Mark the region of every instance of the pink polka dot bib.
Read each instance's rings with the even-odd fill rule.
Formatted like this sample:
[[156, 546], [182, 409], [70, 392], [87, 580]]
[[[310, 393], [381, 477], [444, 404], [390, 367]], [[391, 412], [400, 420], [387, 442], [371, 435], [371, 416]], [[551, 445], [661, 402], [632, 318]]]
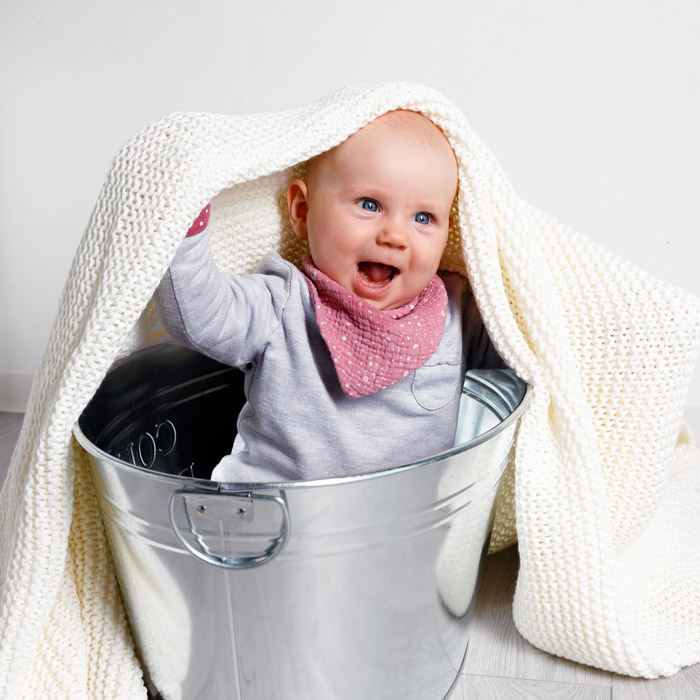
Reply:
[[436, 350], [442, 338], [446, 319], [447, 293], [443, 280], [437, 274], [427, 287], [411, 301], [396, 309], [380, 310], [336, 283], [315, 266], [307, 253], [302, 263], [320, 331], [330, 352], [342, 388], [347, 397], [356, 398], [371, 394], [399, 382], [425, 363]]

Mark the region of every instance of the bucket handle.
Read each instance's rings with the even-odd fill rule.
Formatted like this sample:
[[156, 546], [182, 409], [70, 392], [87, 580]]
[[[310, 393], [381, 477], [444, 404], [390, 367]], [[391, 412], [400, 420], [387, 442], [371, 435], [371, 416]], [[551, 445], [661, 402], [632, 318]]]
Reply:
[[[267, 563], [279, 554], [288, 542], [290, 530], [290, 516], [286, 500], [283, 495], [277, 496], [249, 492], [241, 493], [232, 492], [222, 493], [213, 493], [209, 491], [183, 489], [171, 492], [168, 505], [169, 518], [172, 530], [179, 541], [192, 555], [205, 562], [217, 567], [232, 570], [240, 570], [254, 568]], [[226, 499], [229, 505], [232, 499], [244, 500], [252, 504], [256, 501], [274, 502], [281, 510], [282, 519], [279, 534], [262, 554], [251, 556], [225, 557], [212, 552], [198, 532], [186, 501], [205, 498], [210, 505], [214, 499]], [[177, 500], [182, 501], [190, 533], [197, 543], [198, 547], [185, 537], [176, 521], [175, 508]], [[242, 508], [237, 514], [246, 513]]]

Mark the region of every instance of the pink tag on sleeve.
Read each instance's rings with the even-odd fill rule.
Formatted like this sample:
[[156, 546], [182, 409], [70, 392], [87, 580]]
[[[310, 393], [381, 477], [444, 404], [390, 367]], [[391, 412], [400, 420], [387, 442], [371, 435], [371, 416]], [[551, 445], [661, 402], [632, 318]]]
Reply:
[[208, 204], [202, 211], [199, 216], [194, 222], [188, 231], [186, 238], [188, 237], [196, 235], [202, 232], [206, 229], [209, 220], [210, 212], [210, 205]]

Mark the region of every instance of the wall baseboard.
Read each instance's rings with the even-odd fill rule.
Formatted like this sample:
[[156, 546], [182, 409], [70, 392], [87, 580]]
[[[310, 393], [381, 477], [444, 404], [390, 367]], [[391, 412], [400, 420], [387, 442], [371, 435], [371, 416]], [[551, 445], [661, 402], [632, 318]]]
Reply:
[[0, 373], [0, 411], [9, 412], [18, 412], [22, 413], [26, 411], [28, 401], [33, 380], [33, 374], [27, 373]]

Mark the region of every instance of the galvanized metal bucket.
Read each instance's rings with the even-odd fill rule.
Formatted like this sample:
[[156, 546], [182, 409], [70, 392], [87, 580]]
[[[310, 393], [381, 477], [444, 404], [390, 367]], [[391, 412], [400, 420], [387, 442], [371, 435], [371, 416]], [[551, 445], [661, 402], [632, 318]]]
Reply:
[[409, 464], [352, 477], [274, 484], [229, 484], [207, 480], [214, 465], [231, 449], [234, 414], [244, 403], [241, 373], [184, 348], [166, 344], [132, 356], [111, 370], [74, 428], [75, 437], [91, 456], [93, 476], [129, 619], [150, 684], [167, 700], [435, 700], [448, 696], [465, 658], [478, 575], [490, 532], [494, 502], [519, 418], [529, 398], [529, 388], [509, 370], [470, 372], [466, 377], [455, 449]]

